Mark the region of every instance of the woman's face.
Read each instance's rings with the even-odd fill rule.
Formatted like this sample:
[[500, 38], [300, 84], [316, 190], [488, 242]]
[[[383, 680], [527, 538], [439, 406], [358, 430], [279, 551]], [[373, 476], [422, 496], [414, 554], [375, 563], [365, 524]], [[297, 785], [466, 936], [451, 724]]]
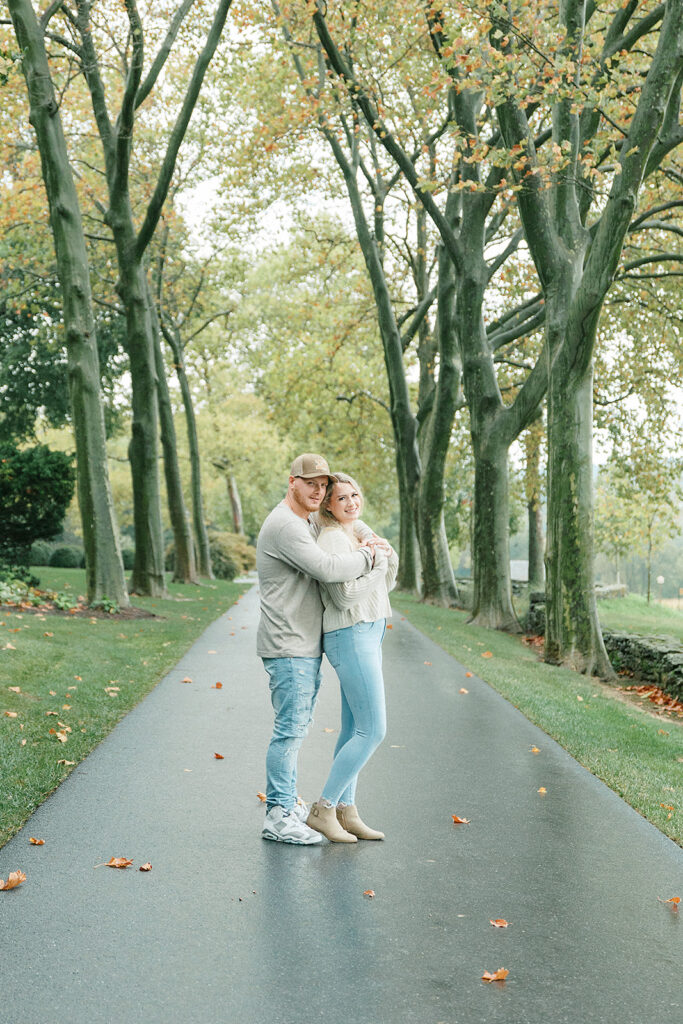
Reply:
[[362, 499], [360, 493], [352, 484], [345, 482], [336, 482], [334, 486], [328, 507], [329, 511], [340, 524], [352, 523], [359, 517], [362, 506]]

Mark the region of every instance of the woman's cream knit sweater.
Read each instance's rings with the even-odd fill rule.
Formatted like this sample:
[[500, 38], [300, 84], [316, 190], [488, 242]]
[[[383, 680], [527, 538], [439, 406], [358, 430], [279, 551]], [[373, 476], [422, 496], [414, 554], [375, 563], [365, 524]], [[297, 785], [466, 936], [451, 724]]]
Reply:
[[[319, 584], [324, 607], [323, 622], [323, 632], [346, 628], [360, 622], [370, 622], [392, 616], [388, 593], [394, 587], [398, 566], [398, 557], [393, 547], [389, 558], [377, 548], [374, 567], [367, 574], [349, 582]], [[351, 538], [341, 527], [331, 526], [323, 529], [318, 537], [318, 544], [327, 552], [333, 554], [346, 554], [358, 550], [360, 544], [355, 538]]]

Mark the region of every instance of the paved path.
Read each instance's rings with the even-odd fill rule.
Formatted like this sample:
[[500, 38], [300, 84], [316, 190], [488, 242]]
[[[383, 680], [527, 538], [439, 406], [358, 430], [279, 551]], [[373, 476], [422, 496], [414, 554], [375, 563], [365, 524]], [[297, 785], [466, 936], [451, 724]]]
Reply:
[[[301, 848], [261, 841], [263, 762], [271, 721], [265, 676], [254, 651], [258, 599], [254, 589], [205, 633], [183, 660], [35, 814], [26, 828], [0, 852], [0, 877], [19, 867], [28, 875], [25, 885], [0, 897], [0, 1021], [4, 1024], [454, 1024], [635, 1024], [683, 1020], [683, 917], [657, 899], [683, 893], [683, 854], [494, 692], [397, 616], [385, 645], [390, 734], [364, 773], [358, 795], [364, 814], [388, 833], [386, 842]], [[315, 721], [301, 757], [301, 790], [308, 800], [317, 797], [331, 756], [338, 716], [334, 675], [328, 672]], [[113, 856], [133, 857], [135, 870], [92, 869]], [[511, 971], [505, 984], [483, 984], [481, 973], [503, 967]], [[493, 929], [488, 920], [501, 917], [511, 922], [506, 930]], [[471, 819], [470, 825], [453, 826], [452, 812]], [[45, 838], [44, 847], [29, 847], [29, 834]], [[154, 864], [151, 874], [136, 871], [147, 860]]]

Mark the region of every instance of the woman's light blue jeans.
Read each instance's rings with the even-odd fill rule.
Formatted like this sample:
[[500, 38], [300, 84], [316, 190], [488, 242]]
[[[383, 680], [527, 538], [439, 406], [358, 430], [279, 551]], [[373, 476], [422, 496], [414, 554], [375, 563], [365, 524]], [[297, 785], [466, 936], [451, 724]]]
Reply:
[[266, 801], [268, 810], [277, 805], [291, 811], [297, 804], [297, 762], [299, 750], [313, 717], [313, 710], [321, 680], [321, 658], [264, 658], [263, 663], [269, 677], [272, 704], [275, 714], [274, 730], [268, 749], [266, 760]]
[[338, 674], [341, 688], [341, 728], [330, 773], [321, 796], [333, 804], [354, 804], [358, 774], [386, 734], [386, 717], [381, 646], [386, 627], [386, 619], [371, 622], [362, 622], [349, 627], [324, 633], [323, 650]]

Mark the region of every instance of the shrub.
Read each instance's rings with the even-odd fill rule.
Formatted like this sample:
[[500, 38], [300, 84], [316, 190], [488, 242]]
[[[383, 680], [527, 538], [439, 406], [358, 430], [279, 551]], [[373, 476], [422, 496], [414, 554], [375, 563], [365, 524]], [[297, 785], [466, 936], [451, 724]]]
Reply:
[[58, 547], [52, 552], [49, 563], [50, 567], [71, 568], [77, 568], [81, 566], [81, 561], [83, 557], [83, 553], [82, 549], [72, 546], [63, 545]]
[[[221, 579], [232, 579], [239, 573], [244, 573], [255, 567], [256, 561], [256, 553], [254, 547], [248, 544], [247, 538], [242, 535], [226, 532], [210, 532], [209, 536], [212, 566], [215, 577]], [[230, 567], [232, 567], [231, 575], [226, 574], [231, 571]]]
[[40, 580], [31, 573], [29, 568], [25, 566], [18, 566], [0, 562], [0, 582], [16, 587], [25, 591], [31, 587], [38, 587]]
[[37, 541], [32, 544], [30, 555], [30, 564], [36, 566], [48, 566], [50, 563], [50, 559], [53, 549], [53, 545], [45, 541]]
[[135, 554], [134, 549], [129, 547], [122, 547], [122, 558], [124, 570], [128, 571], [133, 570]]
[[0, 443], [0, 545], [8, 561], [28, 563], [31, 545], [37, 540], [52, 538], [59, 533], [66, 509], [74, 493], [75, 475], [72, 457], [60, 452], [54, 452], [44, 445], [21, 450], [9, 442]]

